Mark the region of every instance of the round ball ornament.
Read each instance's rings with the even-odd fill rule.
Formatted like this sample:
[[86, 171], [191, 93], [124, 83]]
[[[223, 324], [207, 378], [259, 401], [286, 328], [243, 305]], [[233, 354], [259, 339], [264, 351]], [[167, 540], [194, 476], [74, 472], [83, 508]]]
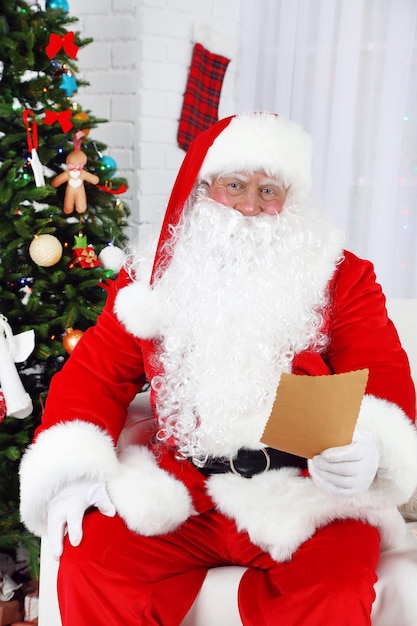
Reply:
[[[82, 122], [88, 122], [89, 118], [89, 116], [83, 111], [79, 111], [73, 115], [73, 118]], [[87, 137], [88, 136], [90, 132], [90, 128], [83, 128], [81, 129], [85, 137]]]
[[98, 256], [99, 261], [106, 270], [110, 270], [115, 273], [119, 272], [125, 261], [125, 255], [124, 251], [120, 248], [113, 245], [109, 245], [102, 249]]
[[70, 356], [84, 333], [83, 331], [74, 329], [70, 326], [66, 331], [65, 335], [63, 339], [63, 346], [66, 351]]
[[41, 235], [35, 235], [29, 247], [29, 254], [32, 260], [38, 265], [44, 267], [49, 267], [58, 263], [62, 256], [63, 250], [62, 244], [60, 242], [55, 236], [48, 234], [43, 234]]
[[106, 174], [109, 179], [116, 173], [117, 165], [115, 159], [110, 156], [106, 155], [99, 158], [98, 161], [99, 167], [102, 172]]
[[68, 0], [46, 0], [46, 9], [60, 9], [66, 12], [67, 13], [69, 9], [69, 5], [67, 1]]

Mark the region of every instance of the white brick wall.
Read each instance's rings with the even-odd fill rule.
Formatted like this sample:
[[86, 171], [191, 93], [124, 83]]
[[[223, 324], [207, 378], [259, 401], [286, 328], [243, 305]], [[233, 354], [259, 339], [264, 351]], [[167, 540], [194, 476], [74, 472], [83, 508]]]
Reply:
[[[130, 237], [134, 239], [161, 221], [167, 198], [184, 155], [175, 140], [192, 51], [193, 22], [198, 20], [221, 35], [227, 36], [237, 50], [241, 0], [69, 0], [70, 14], [80, 20], [73, 26], [84, 37], [93, 37], [94, 42], [78, 53], [79, 77], [88, 81], [91, 86], [80, 88], [73, 98], [96, 116], [107, 118], [109, 122], [92, 131], [90, 136], [106, 143], [109, 149], [105, 152], [116, 160], [119, 174], [129, 180], [129, 193], [124, 197], [132, 209]], [[235, 55], [227, 68], [219, 110], [220, 117], [234, 113], [236, 73], [236, 60]]]

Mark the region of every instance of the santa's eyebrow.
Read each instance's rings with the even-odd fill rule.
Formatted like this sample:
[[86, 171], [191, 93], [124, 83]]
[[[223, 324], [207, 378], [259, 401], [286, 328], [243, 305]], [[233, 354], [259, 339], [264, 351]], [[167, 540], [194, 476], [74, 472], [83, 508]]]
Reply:
[[244, 182], [248, 182], [250, 178], [250, 176], [243, 173], [239, 173], [235, 172], [233, 173], [224, 174], [219, 176], [218, 175], [218, 179], [236, 179], [240, 180]]
[[262, 180], [258, 183], [261, 187], [265, 186], [269, 186], [282, 187], [284, 186], [282, 181], [276, 178], [264, 178], [266, 179]]

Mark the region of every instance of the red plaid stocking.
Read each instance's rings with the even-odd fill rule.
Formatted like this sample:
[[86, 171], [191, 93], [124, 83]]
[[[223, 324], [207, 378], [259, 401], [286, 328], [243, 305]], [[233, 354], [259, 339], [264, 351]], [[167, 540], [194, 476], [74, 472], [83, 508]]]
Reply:
[[193, 139], [201, 132], [205, 130], [218, 120], [218, 107], [223, 80], [230, 59], [210, 52], [197, 42], [194, 47], [181, 114], [177, 138], [180, 147], [187, 150]]

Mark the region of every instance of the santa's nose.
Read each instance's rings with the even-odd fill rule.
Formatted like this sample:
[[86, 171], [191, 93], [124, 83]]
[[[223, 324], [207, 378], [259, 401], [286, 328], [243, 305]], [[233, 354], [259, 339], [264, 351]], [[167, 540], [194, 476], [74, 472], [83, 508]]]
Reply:
[[258, 215], [262, 209], [261, 205], [260, 200], [257, 193], [251, 190], [247, 190], [247, 191], [243, 193], [235, 203], [233, 207], [236, 211], [237, 210], [243, 214], [243, 215], [248, 216]]

